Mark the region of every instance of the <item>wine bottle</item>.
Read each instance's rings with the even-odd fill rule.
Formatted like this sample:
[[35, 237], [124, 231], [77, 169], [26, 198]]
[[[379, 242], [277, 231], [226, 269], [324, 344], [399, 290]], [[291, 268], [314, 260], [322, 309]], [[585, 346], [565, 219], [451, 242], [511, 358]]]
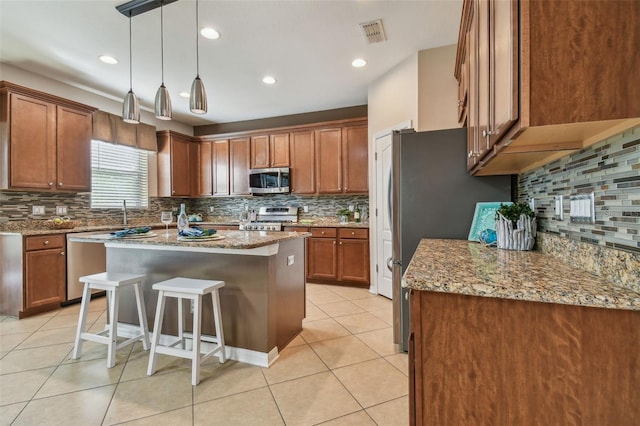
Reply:
[[181, 207], [180, 212], [177, 219], [177, 226], [178, 232], [182, 231], [188, 228], [189, 227], [188, 218], [185, 211], [185, 204], [181, 204]]

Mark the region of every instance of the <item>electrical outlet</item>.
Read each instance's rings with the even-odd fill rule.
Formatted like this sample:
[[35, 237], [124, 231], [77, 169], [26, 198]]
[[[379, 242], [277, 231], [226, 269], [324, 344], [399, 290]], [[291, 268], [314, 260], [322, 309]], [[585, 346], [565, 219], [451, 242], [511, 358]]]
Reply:
[[294, 264], [295, 260], [294, 255], [289, 255], [287, 258], [287, 266], [290, 266]]
[[304, 205], [303, 207], [303, 211], [304, 213], [308, 213], [309, 212], [309, 208], [308, 205]]
[[56, 214], [59, 215], [65, 215], [68, 213], [68, 209], [67, 206], [56, 206]]
[[209, 212], [212, 213], [214, 213], [214, 206], [210, 206], [209, 208]]
[[559, 220], [563, 220], [563, 196], [561, 195], [557, 195], [559, 196], [554, 196], [554, 219]]
[[355, 206], [353, 205], [349, 205], [348, 208], [350, 212], [354, 212], [355, 208]]
[[32, 206], [32, 215], [45, 215], [45, 207], [43, 206]]
[[194, 310], [194, 300], [190, 300], [190, 314], [193, 314]]
[[531, 198], [529, 201], [529, 206], [533, 212], [534, 211], [535, 211], [536, 206], [535, 199], [536, 198]]

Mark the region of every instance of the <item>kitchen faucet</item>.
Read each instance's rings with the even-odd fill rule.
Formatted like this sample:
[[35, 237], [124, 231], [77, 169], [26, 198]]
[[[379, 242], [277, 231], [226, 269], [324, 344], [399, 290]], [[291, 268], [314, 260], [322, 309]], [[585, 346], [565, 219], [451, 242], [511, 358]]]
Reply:
[[126, 204], [126, 200], [123, 200], [123, 223], [126, 227], [127, 225], [127, 213]]

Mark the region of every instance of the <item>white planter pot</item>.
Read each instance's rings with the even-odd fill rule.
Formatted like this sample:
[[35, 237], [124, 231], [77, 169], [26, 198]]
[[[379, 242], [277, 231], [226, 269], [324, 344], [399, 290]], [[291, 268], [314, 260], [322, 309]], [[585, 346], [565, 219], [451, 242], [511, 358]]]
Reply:
[[496, 221], [497, 247], [502, 249], [526, 251], [532, 249], [535, 243], [536, 229], [536, 218], [530, 218], [524, 215], [521, 215], [514, 230], [513, 222], [507, 219], [498, 212], [498, 218]]

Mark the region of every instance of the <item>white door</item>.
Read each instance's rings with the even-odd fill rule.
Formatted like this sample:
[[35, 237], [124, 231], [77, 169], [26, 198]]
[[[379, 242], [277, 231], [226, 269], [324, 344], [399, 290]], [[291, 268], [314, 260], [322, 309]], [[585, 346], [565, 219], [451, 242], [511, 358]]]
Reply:
[[387, 266], [388, 262], [392, 257], [392, 245], [393, 241], [392, 228], [391, 206], [390, 201], [392, 188], [391, 183], [392, 155], [392, 131], [411, 128], [411, 121], [407, 121], [375, 135], [374, 140], [376, 164], [375, 171], [376, 192], [375, 197], [375, 210], [377, 214], [375, 222], [375, 233], [376, 263], [377, 267], [375, 272], [377, 293], [392, 300], [393, 288], [392, 272]]
[[392, 221], [389, 202], [392, 188], [391, 183], [392, 153], [392, 133], [388, 132], [375, 140], [376, 145], [376, 192], [377, 208], [376, 235], [377, 241], [376, 245], [377, 251], [377, 278], [378, 294], [379, 294], [391, 299], [393, 291], [392, 284], [392, 272], [388, 269], [387, 264], [388, 260], [392, 258]]

